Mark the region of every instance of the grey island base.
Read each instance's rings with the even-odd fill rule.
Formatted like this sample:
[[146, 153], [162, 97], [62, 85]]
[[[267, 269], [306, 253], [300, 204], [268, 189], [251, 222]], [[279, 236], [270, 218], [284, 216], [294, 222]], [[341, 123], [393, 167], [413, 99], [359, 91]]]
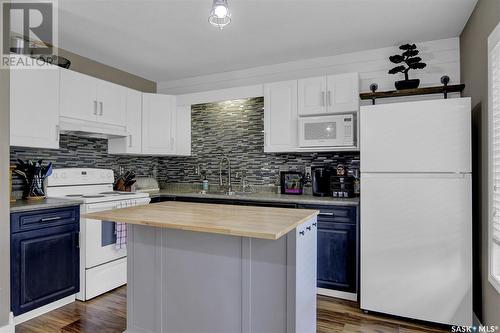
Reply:
[[127, 333], [312, 333], [316, 331], [316, 236], [317, 211], [279, 208], [250, 207], [167, 202], [91, 214], [90, 217], [128, 223], [128, 248]]

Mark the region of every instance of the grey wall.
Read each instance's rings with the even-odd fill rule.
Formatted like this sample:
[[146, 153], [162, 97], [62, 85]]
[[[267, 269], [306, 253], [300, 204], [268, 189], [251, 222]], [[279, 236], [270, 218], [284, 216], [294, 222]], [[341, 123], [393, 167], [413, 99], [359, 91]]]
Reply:
[[0, 69], [0, 328], [8, 323], [8, 319], [10, 311], [10, 255], [9, 247], [10, 240], [9, 233], [9, 188], [8, 184], [9, 162], [9, 99], [10, 91], [9, 72], [5, 69]]
[[145, 92], [154, 93], [156, 92], [156, 82], [151, 81], [115, 68], [95, 61], [65, 50], [59, 49], [59, 55], [71, 60], [71, 65], [70, 69], [82, 73], [98, 78], [118, 84], [134, 89]]
[[488, 172], [488, 151], [487, 147], [488, 133], [488, 107], [487, 38], [492, 31], [500, 21], [500, 0], [480, 0], [466, 25], [460, 37], [461, 61], [461, 69], [462, 79], [466, 86], [464, 95], [472, 97], [473, 113], [474, 143], [473, 170], [475, 179], [474, 188], [475, 205], [474, 210], [474, 291], [474, 310], [483, 324], [496, 325], [500, 324], [500, 294], [491, 285], [488, 281]]

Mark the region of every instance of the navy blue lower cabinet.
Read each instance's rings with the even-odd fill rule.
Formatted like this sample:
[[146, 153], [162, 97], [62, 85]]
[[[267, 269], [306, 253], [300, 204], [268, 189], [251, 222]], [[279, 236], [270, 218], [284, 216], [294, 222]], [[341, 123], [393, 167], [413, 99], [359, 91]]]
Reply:
[[317, 287], [322, 288], [352, 293], [357, 293], [358, 289], [359, 273], [359, 240], [358, 206], [309, 205], [299, 205], [299, 208], [319, 210], [317, 240], [318, 244], [317, 253]]
[[[60, 223], [54, 226], [46, 226], [56, 221], [62, 221], [68, 209], [61, 210], [61, 216], [56, 209], [31, 213], [31, 218], [38, 221], [31, 225], [29, 231], [16, 232], [11, 235], [11, 305], [14, 315], [19, 315], [71, 295], [79, 292], [79, 220], [74, 221], [68, 220], [66, 224]], [[17, 214], [11, 214], [11, 223], [15, 223]], [[74, 207], [75, 214], [79, 214], [79, 207]], [[49, 214], [54, 215], [49, 218], [43, 216]]]
[[318, 222], [318, 260], [317, 283], [318, 287], [356, 293], [357, 250], [356, 252], [357, 244], [356, 239], [357, 229], [355, 224], [339, 223], [326, 223]]

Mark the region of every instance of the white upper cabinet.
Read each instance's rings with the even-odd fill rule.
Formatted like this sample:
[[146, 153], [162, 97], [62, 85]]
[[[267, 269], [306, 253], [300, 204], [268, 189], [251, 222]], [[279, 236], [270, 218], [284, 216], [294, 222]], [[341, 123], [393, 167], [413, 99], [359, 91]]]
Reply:
[[191, 156], [191, 105], [187, 106], [177, 106], [176, 123], [177, 123], [176, 128], [175, 153], [175, 155], [187, 156]]
[[125, 105], [126, 113], [126, 129], [128, 136], [121, 138], [108, 139], [108, 152], [111, 154], [141, 154], [142, 150], [142, 92], [126, 88], [126, 101]]
[[140, 153], [142, 150], [142, 92], [136, 91], [128, 88], [126, 99], [126, 122], [127, 132], [130, 134], [127, 138], [127, 148], [130, 153]]
[[142, 123], [142, 153], [153, 155], [171, 155], [175, 154], [176, 128], [176, 119], [177, 109], [175, 96], [156, 94], [144, 93], [142, 100], [143, 106], [142, 110], [143, 114]]
[[311, 115], [323, 113], [327, 112], [326, 102], [327, 80], [326, 76], [322, 76], [320, 77], [316, 77], [298, 80], [298, 95], [299, 115]]
[[59, 80], [60, 70], [56, 67], [49, 69], [12, 69], [10, 73], [10, 145], [37, 148], [59, 149]]
[[60, 85], [61, 89], [60, 108], [60, 115], [69, 118], [102, 123], [119, 126], [125, 126], [126, 115], [125, 110], [126, 88], [121, 86], [70, 70], [61, 70], [61, 76]]
[[177, 107], [175, 96], [142, 93], [131, 89], [127, 89], [126, 104], [126, 128], [128, 135], [123, 138], [112, 138], [108, 140], [108, 153], [113, 154], [156, 155], [178, 155], [187, 156], [191, 155], [191, 106]]
[[359, 78], [358, 73], [347, 73], [345, 74], [333, 75], [310, 78], [302, 79], [298, 80], [298, 112], [300, 116], [316, 115], [351, 112], [359, 111]]
[[359, 109], [359, 78], [358, 73], [348, 73], [344, 74], [327, 76], [327, 101], [328, 113], [340, 113], [358, 111]]
[[264, 86], [264, 152], [289, 152], [296, 151], [298, 146], [297, 139], [298, 123], [297, 100], [297, 80], [287, 81], [266, 84]]
[[108, 124], [124, 126], [126, 123], [126, 104], [127, 88], [102, 80], [97, 80], [97, 98], [99, 111], [97, 121]]
[[97, 94], [96, 79], [86, 75], [70, 70], [61, 70], [60, 81], [60, 90], [61, 94], [60, 101], [60, 115], [66, 117], [82, 120], [91, 121], [96, 121], [98, 112], [98, 105], [96, 95]]

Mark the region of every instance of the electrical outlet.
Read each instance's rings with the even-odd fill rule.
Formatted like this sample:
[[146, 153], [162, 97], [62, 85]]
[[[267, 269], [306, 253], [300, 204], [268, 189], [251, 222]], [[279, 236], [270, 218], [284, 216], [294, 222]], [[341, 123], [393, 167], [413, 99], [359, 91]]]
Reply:
[[311, 166], [306, 166], [305, 169], [305, 174], [308, 175], [308, 174], [311, 175]]

